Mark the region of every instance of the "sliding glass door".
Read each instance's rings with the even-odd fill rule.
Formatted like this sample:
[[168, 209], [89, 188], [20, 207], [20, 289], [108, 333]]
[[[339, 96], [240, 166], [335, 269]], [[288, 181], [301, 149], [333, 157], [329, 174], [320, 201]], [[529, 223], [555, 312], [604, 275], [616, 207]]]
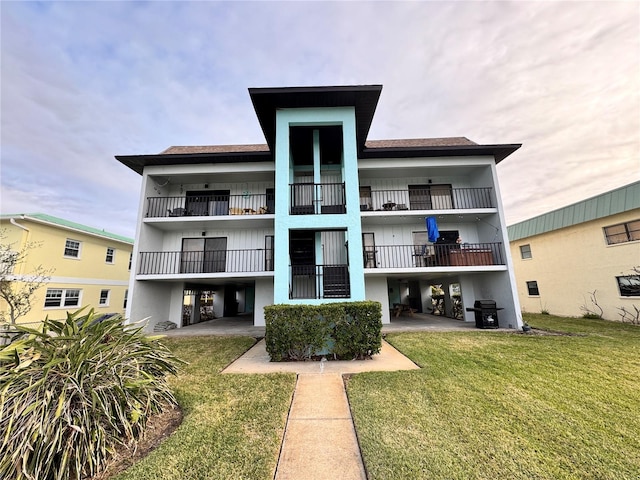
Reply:
[[180, 273], [200, 273], [225, 272], [226, 268], [227, 241], [226, 237], [214, 237], [210, 238], [185, 238], [182, 243], [181, 264]]

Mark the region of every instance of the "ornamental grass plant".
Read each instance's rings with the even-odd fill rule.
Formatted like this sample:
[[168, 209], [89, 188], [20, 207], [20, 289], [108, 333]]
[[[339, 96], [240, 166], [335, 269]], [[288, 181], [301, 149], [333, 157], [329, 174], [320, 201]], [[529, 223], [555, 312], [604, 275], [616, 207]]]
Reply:
[[100, 318], [91, 310], [85, 314], [80, 311], [67, 314], [66, 320], [45, 320], [41, 331], [18, 326], [21, 333], [14, 342], [0, 350], [0, 478], [49, 480], [78, 479], [97, 474], [118, 445], [131, 443], [141, 435], [149, 417], [177, 402], [166, 381], [167, 374], [176, 374], [180, 361], [154, 337], [146, 336], [139, 326], [124, 325], [122, 316]]

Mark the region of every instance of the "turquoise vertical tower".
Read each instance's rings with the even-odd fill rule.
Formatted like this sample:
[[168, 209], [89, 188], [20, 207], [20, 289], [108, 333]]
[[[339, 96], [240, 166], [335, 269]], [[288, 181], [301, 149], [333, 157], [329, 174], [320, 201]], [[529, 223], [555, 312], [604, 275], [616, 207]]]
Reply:
[[[356, 120], [355, 106], [316, 108], [283, 108], [275, 110], [275, 144], [273, 148], [276, 167], [275, 182], [276, 191], [275, 218], [274, 302], [316, 304], [334, 301], [365, 300], [364, 271], [362, 257], [362, 246], [357, 159]], [[309, 241], [313, 241], [315, 268], [319, 268], [327, 261], [329, 248], [322, 243], [323, 236], [331, 237], [334, 243], [344, 235], [345, 260], [348, 267], [348, 293], [338, 298], [330, 298], [318, 293], [312, 296], [296, 296], [294, 290], [290, 253], [292, 232], [308, 232]], [[324, 203], [328, 201], [327, 197], [340, 194], [342, 181], [344, 185], [344, 204], [336, 211], [325, 211]], [[304, 214], [292, 214], [296, 195], [309, 196], [312, 203]], [[340, 156], [339, 161], [327, 162], [325, 152], [330, 149], [334, 155], [338, 152]], [[292, 153], [301, 149], [305, 152], [301, 161]], [[339, 178], [340, 182], [326, 183], [326, 177]], [[322, 282], [328, 282], [326, 274], [318, 280], [322, 291]], [[298, 137], [304, 137], [300, 148]], [[322, 140], [327, 137], [331, 137], [328, 142]], [[310, 143], [308, 150], [304, 142]]]

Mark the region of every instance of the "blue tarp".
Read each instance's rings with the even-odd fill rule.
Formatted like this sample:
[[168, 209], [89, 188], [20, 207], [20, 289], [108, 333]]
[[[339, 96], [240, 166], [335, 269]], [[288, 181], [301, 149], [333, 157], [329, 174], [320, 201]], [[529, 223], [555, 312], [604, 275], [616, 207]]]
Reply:
[[426, 226], [428, 237], [429, 242], [436, 242], [439, 237], [439, 232], [437, 224], [435, 217], [426, 217]]

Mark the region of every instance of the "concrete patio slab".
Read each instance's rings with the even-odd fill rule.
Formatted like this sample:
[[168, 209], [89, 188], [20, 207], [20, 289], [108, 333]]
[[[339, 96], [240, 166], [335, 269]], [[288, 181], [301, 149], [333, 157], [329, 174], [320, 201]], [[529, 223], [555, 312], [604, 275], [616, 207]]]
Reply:
[[[222, 317], [200, 323], [158, 333], [171, 337], [214, 335], [234, 335], [251, 336], [257, 338], [265, 337], [265, 326], [253, 326], [253, 314], [242, 314], [234, 317]], [[475, 329], [475, 323], [458, 320], [429, 314], [416, 313], [412, 316], [404, 315], [393, 317], [390, 324], [383, 324], [382, 333], [406, 332], [415, 331], [467, 331]]]
[[252, 348], [222, 371], [222, 373], [270, 373], [285, 372], [302, 374], [307, 373], [337, 373], [341, 374], [356, 373], [371, 371], [390, 371], [419, 369], [418, 366], [390, 345], [383, 339], [381, 352], [368, 360], [334, 361], [282, 362], [271, 362], [266, 349], [265, 340], [260, 340]]

